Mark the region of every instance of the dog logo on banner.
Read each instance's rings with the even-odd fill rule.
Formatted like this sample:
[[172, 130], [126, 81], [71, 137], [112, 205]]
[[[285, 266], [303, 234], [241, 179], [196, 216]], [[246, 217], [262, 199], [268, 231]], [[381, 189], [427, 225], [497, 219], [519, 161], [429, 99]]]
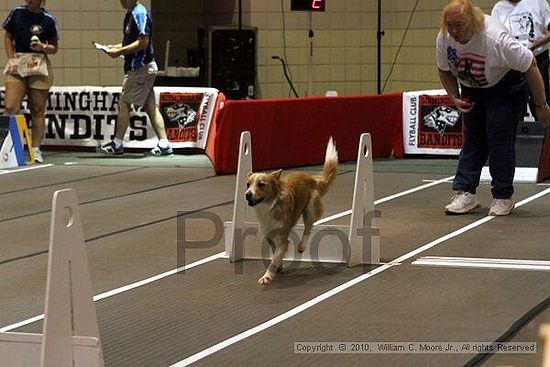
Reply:
[[447, 95], [419, 95], [418, 138], [417, 147], [421, 148], [440, 149], [460, 149], [463, 141], [461, 115], [459, 111], [452, 107], [451, 102]]
[[424, 125], [433, 129], [437, 130], [440, 135], [444, 134], [447, 127], [454, 127], [460, 119], [460, 113], [456, 110], [448, 106], [439, 106], [423, 118]]
[[201, 117], [201, 105], [205, 96], [204, 93], [190, 93], [168, 92], [161, 92], [159, 98], [159, 105], [161, 114], [164, 119], [167, 136], [170, 142], [197, 142], [199, 135], [197, 126]]
[[183, 129], [185, 127], [197, 124], [197, 113], [192, 107], [187, 104], [182, 103], [175, 104], [169, 105], [163, 108], [164, 112], [170, 121], [172, 123], [176, 123], [179, 129]]

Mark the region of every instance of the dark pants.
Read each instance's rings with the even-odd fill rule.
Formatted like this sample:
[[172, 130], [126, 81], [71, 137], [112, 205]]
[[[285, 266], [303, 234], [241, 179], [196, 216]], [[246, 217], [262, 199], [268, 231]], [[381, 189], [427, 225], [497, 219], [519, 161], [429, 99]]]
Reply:
[[[549, 71], [550, 64], [549, 55], [549, 51], [547, 50], [536, 56], [537, 66], [541, 74], [545, 88], [546, 99], [550, 105], [550, 89], [549, 80], [550, 82]], [[536, 112], [535, 103], [538, 102], [540, 103], [542, 101], [534, 101], [531, 94], [529, 94], [529, 107], [532, 114], [536, 121], [538, 121], [538, 117], [536, 116]]]
[[482, 168], [489, 158], [489, 168], [492, 179], [492, 196], [497, 199], [506, 199], [511, 197], [514, 191], [513, 184], [513, 179], [515, 171], [515, 139], [518, 122], [526, 105], [528, 96], [528, 89], [525, 77], [522, 73], [515, 71], [509, 71], [497, 85], [489, 88], [470, 88], [462, 86], [462, 97], [466, 97], [475, 103], [473, 109], [464, 115], [464, 143], [460, 154], [457, 172], [453, 182], [453, 190], [470, 192], [474, 194], [479, 183]]

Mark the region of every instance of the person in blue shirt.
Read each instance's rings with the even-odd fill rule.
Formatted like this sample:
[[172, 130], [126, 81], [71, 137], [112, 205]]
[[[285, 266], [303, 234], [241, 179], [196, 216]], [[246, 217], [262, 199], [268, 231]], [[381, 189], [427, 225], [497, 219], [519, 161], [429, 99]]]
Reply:
[[153, 88], [158, 69], [157, 65], [154, 59], [154, 52], [152, 42], [152, 21], [149, 12], [138, 0], [120, 0], [122, 7], [127, 10], [124, 22], [122, 44], [108, 45], [107, 54], [113, 58], [123, 56], [125, 60], [124, 65], [125, 74], [122, 87], [122, 91], [118, 105], [118, 113], [114, 140], [96, 148], [96, 152], [107, 155], [123, 155], [123, 140], [129, 124], [130, 110], [131, 105], [142, 107], [151, 121], [154, 130], [159, 140], [158, 145], [145, 155], [152, 156], [164, 156], [174, 154], [169, 142], [165, 130], [164, 121], [155, 100], [155, 94]]
[[[5, 113], [9, 115], [18, 114], [23, 98], [27, 93], [32, 121], [32, 143], [35, 162], [43, 163], [42, 153], [40, 149], [45, 129], [45, 111], [50, 89], [53, 84], [53, 75], [51, 65], [47, 55], [57, 53], [59, 34], [56, 18], [44, 8], [46, 0], [25, 0], [26, 5], [18, 6], [11, 11], [3, 23], [5, 34], [4, 47], [9, 62], [4, 72], [5, 92]], [[17, 72], [17, 61], [24, 53], [41, 53], [46, 55], [44, 62], [47, 64], [48, 75], [37, 75], [22, 77]]]

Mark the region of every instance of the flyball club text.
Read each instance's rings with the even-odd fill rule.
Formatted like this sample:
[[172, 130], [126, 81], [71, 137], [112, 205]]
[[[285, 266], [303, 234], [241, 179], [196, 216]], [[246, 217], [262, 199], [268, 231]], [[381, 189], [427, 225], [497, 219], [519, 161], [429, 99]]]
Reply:
[[[107, 132], [103, 131], [104, 126], [115, 125], [117, 120], [117, 105], [120, 98], [120, 92], [98, 91], [76, 91], [72, 92], [50, 92], [46, 108], [46, 126], [45, 139], [87, 139], [104, 140]], [[148, 118], [141, 108], [132, 107], [129, 130], [129, 139], [139, 141], [147, 139], [147, 128]], [[28, 111], [28, 100], [24, 99], [21, 108], [28, 121], [30, 118]], [[0, 109], [4, 109], [5, 91], [0, 91]], [[74, 126], [73, 133], [67, 134], [66, 125]]]
[[412, 96], [410, 100], [410, 107], [408, 119], [407, 124], [408, 122], [409, 128], [408, 145], [413, 147], [417, 145], [417, 131], [418, 109], [418, 100], [416, 96]]

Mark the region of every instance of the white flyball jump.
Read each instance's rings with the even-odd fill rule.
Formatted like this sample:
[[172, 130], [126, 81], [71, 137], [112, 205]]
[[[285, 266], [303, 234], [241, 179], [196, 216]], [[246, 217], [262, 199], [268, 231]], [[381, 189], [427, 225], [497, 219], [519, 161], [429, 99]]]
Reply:
[[[315, 224], [305, 251], [300, 254], [296, 248], [297, 243], [303, 232], [303, 224], [297, 224], [290, 238], [290, 245], [284, 260], [297, 261], [341, 263], [347, 263], [349, 267], [361, 264], [380, 264], [380, 242], [378, 230], [376, 226], [376, 215], [374, 204], [372, 160], [372, 154], [370, 134], [363, 133], [360, 138], [357, 159], [356, 172], [350, 223], [346, 225], [334, 225], [320, 224], [327, 220], [320, 220]], [[232, 221], [225, 223], [225, 248], [231, 262], [247, 259], [271, 259], [271, 253], [253, 213], [247, 215], [247, 207], [245, 197], [247, 173], [253, 171], [252, 160], [252, 149], [250, 132], [246, 131], [241, 133], [233, 215]]]
[[45, 313], [42, 334], [8, 332], [0, 333], [0, 356], [2, 365], [17, 367], [103, 367], [104, 363], [96, 313], [93, 297], [86, 249], [84, 241], [76, 192], [70, 189], [56, 191], [53, 195], [45, 308]]

